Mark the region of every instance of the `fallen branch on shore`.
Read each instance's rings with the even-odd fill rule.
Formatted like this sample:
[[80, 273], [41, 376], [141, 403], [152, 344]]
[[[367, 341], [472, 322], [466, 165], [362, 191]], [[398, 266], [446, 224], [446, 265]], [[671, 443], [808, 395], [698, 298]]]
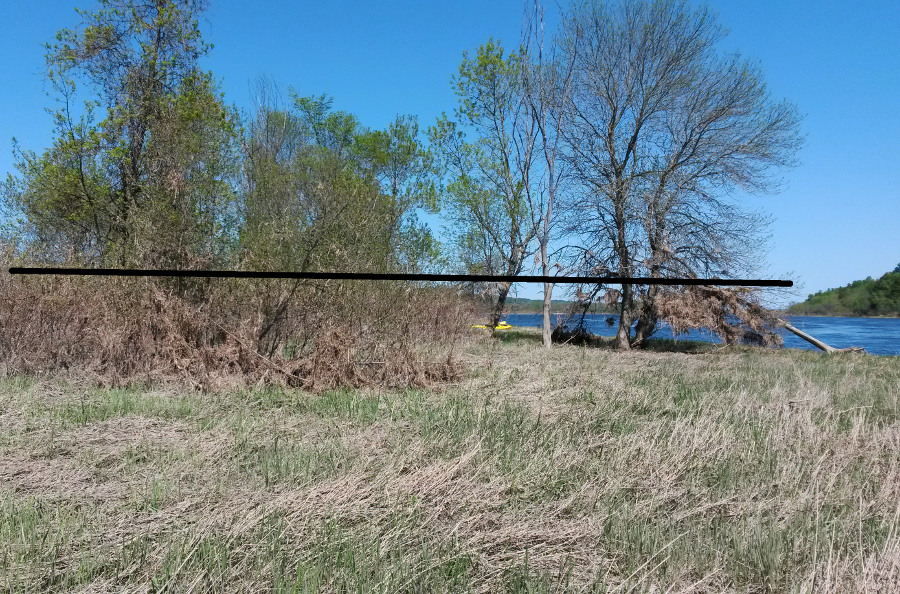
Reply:
[[839, 349], [833, 347], [800, 330], [784, 320], [779, 319], [778, 324], [799, 337], [809, 342], [818, 348], [829, 354], [840, 352], [866, 352], [862, 347], [851, 347]]

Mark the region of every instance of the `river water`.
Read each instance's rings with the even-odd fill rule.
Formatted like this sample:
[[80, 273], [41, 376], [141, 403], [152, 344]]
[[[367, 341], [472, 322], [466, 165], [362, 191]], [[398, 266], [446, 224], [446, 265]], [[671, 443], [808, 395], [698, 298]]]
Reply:
[[[835, 348], [843, 348], [853, 346], [863, 347], [869, 354], [886, 355], [900, 355], [900, 318], [864, 318], [789, 316], [788, 320], [792, 325]], [[587, 326], [592, 333], [602, 336], [614, 336], [617, 328], [618, 318], [607, 314], [588, 314], [586, 318]], [[700, 340], [721, 343], [717, 337], [706, 331], [693, 330], [676, 337], [669, 326], [663, 323], [654, 336], [660, 338], [676, 338], [680, 340]], [[510, 314], [504, 318], [513, 326], [525, 326], [540, 327], [542, 322], [541, 314]], [[814, 346], [786, 330], [781, 329], [785, 347], [818, 350]], [[553, 318], [554, 324], [563, 320], [564, 316], [557, 317], [554, 313]], [[609, 326], [606, 321], [609, 317], [614, 320], [614, 325]]]

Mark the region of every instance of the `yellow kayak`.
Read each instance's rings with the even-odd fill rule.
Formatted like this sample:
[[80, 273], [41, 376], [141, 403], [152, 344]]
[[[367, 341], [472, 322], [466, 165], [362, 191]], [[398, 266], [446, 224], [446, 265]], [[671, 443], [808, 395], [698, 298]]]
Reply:
[[[513, 327], [505, 321], [499, 323], [495, 328], [495, 330], [503, 330], [510, 329]], [[489, 329], [489, 326], [484, 324], [477, 324], [472, 326], [474, 328]]]

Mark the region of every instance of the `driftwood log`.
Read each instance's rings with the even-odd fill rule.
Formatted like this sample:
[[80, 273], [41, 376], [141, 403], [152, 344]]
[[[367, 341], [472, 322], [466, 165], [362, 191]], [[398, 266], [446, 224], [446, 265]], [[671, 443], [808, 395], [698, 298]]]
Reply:
[[840, 349], [834, 348], [804, 332], [798, 329], [786, 321], [778, 319], [778, 324], [799, 337], [809, 342], [818, 348], [829, 354], [839, 352], [866, 352], [862, 347], [851, 347]]

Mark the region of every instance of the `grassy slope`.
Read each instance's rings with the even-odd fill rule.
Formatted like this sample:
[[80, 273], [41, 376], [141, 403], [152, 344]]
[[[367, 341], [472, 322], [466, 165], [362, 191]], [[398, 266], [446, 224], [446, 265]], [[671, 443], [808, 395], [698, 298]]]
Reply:
[[616, 353], [601, 349], [564, 346], [543, 352], [534, 333], [517, 332], [503, 341], [475, 344], [466, 356], [477, 371], [459, 386], [437, 392], [309, 394], [271, 390], [210, 394], [84, 388], [59, 382], [8, 377], [0, 386], [0, 591], [130, 590], [145, 591], [582, 591], [896, 591], [900, 586], [900, 391], [900, 358], [737, 349], [694, 353]]

